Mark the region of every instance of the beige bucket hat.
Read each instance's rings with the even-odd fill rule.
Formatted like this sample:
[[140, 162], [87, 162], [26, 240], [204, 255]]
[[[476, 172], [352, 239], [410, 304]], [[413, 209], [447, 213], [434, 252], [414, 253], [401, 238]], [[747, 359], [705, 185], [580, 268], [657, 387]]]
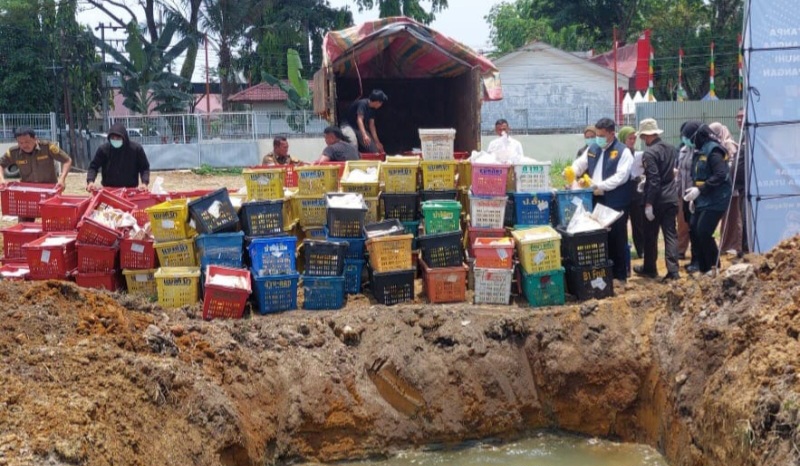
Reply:
[[663, 133], [663, 130], [659, 129], [656, 119], [649, 118], [641, 121], [639, 125], [639, 129], [636, 133], [637, 137], [641, 135], [659, 135]]

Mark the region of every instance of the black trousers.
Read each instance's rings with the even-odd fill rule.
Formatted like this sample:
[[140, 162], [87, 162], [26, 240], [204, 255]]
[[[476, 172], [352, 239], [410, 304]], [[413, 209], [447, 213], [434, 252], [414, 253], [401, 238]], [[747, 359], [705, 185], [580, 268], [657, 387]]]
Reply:
[[639, 182], [638, 179], [629, 181], [632, 185], [633, 194], [629, 209], [629, 213], [633, 243], [634, 247], [639, 258], [643, 257], [645, 253], [645, 230], [646, 218], [644, 214], [643, 195], [636, 190]]
[[663, 233], [665, 248], [665, 257], [667, 272], [670, 274], [679, 274], [677, 227], [676, 223], [678, 210], [677, 205], [668, 205], [654, 206], [654, 213], [655, 219], [652, 221], [645, 220], [646, 233], [645, 231], [644, 261], [643, 268], [645, 272], [652, 273], [657, 273], [658, 241], [659, 232]]
[[721, 211], [698, 210], [691, 216], [690, 229], [690, 234], [692, 246], [692, 251], [693, 259], [697, 253], [697, 264], [700, 272], [706, 272], [718, 265], [719, 252], [717, 244], [713, 237], [716, 228], [725, 212]]

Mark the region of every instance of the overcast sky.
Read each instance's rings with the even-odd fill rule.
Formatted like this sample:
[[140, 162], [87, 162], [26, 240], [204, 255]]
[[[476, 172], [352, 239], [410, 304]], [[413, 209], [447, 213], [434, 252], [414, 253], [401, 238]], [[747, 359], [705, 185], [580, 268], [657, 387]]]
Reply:
[[[500, 4], [502, 0], [449, 0], [449, 8], [437, 14], [437, 19], [430, 25], [433, 29], [454, 39], [476, 50], [489, 49], [489, 26], [484, 18], [489, 12], [493, 5]], [[332, 7], [349, 7], [353, 15], [355, 24], [377, 19], [378, 15], [378, 8], [358, 13], [354, 0], [329, 0]], [[108, 18], [104, 13], [96, 9], [89, 9], [84, 2], [80, 2], [83, 9], [78, 15], [78, 21], [94, 28], [102, 22], [109, 23]], [[204, 54], [200, 53], [198, 57], [196, 70], [192, 80], [198, 82], [205, 80], [205, 68]], [[106, 39], [125, 38], [124, 32], [106, 30]], [[209, 68], [214, 69], [218, 62], [215, 51], [209, 50]], [[126, 0], [127, 4], [132, 6], [138, 3], [134, 0]], [[422, 0], [423, 7], [428, 7], [430, 3], [426, 0]], [[124, 11], [117, 9], [121, 17], [126, 17]], [[143, 20], [145, 14], [141, 13], [140, 20]], [[100, 32], [95, 30], [95, 34], [99, 37]], [[134, 10], [141, 11], [137, 6]]]

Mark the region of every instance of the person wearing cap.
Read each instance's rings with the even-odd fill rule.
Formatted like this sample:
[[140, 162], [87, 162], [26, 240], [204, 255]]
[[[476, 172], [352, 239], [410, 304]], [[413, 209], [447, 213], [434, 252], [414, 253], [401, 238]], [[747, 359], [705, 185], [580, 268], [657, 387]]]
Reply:
[[87, 170], [87, 191], [93, 191], [100, 188], [95, 181], [99, 171], [101, 175], [101, 182], [103, 187], [124, 188], [133, 188], [146, 189], [149, 183], [150, 167], [148, 159], [142, 146], [136, 142], [129, 139], [127, 128], [121, 123], [114, 123], [108, 131], [108, 141], [99, 146]]
[[629, 214], [633, 244], [636, 253], [638, 258], [642, 258], [644, 254], [644, 242], [645, 220], [643, 200], [642, 194], [639, 190], [639, 185], [644, 178], [644, 168], [642, 162], [643, 151], [635, 151], [635, 145], [637, 137], [635, 128], [628, 126], [623, 126], [617, 133], [619, 140], [630, 150], [633, 155], [633, 161], [630, 178], [631, 202], [629, 210]]
[[370, 153], [384, 153], [384, 147], [379, 138], [376, 130], [375, 121], [375, 112], [383, 106], [388, 100], [388, 96], [380, 89], [375, 89], [370, 94], [368, 98], [357, 99], [351, 104], [346, 113], [342, 126], [341, 131], [351, 142], [351, 144], [356, 145], [359, 152]]
[[[37, 139], [35, 131], [28, 127], [15, 128], [14, 135], [18, 145], [10, 147], [0, 159], [0, 166], [4, 169], [15, 164], [19, 170], [21, 182], [36, 183], [54, 184], [58, 188], [64, 188], [67, 176], [72, 164], [71, 158], [53, 142]], [[60, 177], [56, 172], [55, 162], [62, 162]], [[0, 170], [0, 185], [5, 185], [6, 181], [2, 174], [4, 170]]]
[[576, 158], [584, 154], [589, 147], [595, 142], [596, 136], [596, 129], [594, 125], [588, 125], [585, 129], [583, 134], [584, 136], [585, 145], [577, 151]]
[[656, 265], [658, 254], [658, 241], [659, 231], [663, 234], [665, 247], [665, 259], [667, 272], [662, 281], [679, 279], [679, 270], [676, 221], [678, 212], [679, 188], [675, 171], [678, 161], [678, 153], [675, 147], [661, 140], [660, 135], [664, 132], [658, 128], [657, 120], [649, 118], [641, 121], [637, 135], [644, 141], [646, 148], [642, 157], [645, 181], [642, 195], [646, 220], [644, 242], [644, 263], [634, 267], [634, 273], [655, 279], [658, 275]]

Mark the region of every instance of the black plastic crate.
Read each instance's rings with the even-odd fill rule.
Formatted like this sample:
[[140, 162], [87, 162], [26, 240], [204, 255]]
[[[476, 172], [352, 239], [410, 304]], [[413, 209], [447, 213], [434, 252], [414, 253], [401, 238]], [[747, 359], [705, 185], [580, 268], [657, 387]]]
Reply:
[[246, 236], [263, 236], [280, 235], [284, 234], [283, 204], [284, 200], [267, 200], [263, 201], [254, 201], [243, 203], [240, 212], [241, 226]]
[[[358, 208], [347, 208], [331, 207], [326, 201], [327, 205], [326, 210], [326, 221], [328, 233], [331, 237], [342, 238], [361, 238], [363, 234], [363, 229], [365, 225], [365, 221], [367, 210], [366, 204], [362, 203], [362, 207]], [[332, 193], [327, 195], [326, 200], [338, 196], [351, 195], [348, 193]]]
[[303, 240], [304, 262], [304, 274], [312, 276], [342, 276], [344, 272], [344, 268], [346, 256], [349, 245], [348, 241], [336, 242], [309, 240]]
[[403, 222], [413, 221], [419, 219], [419, 197], [417, 193], [403, 194], [388, 194], [384, 193], [381, 197], [383, 206], [385, 219], [397, 219]]
[[504, 226], [511, 227], [515, 225], [516, 223], [515, 193], [507, 193], [507, 197], [506, 210], [504, 218]]
[[450, 232], [418, 236], [417, 241], [422, 254], [422, 259], [430, 268], [453, 267], [461, 266], [464, 261], [463, 247], [462, 242], [462, 234], [460, 230], [454, 232]]
[[415, 293], [414, 285], [416, 268], [412, 268], [406, 270], [383, 272], [370, 272], [370, 285], [373, 295], [378, 303], [386, 305], [392, 305], [409, 301], [413, 301]]
[[452, 190], [425, 190], [421, 191], [421, 198], [422, 202], [436, 200], [458, 200], [458, 195], [459, 191], [456, 189]]
[[578, 300], [582, 301], [590, 299], [599, 299], [612, 296], [614, 295], [613, 284], [613, 261], [609, 260], [603, 266], [591, 266], [587, 267], [569, 266], [566, 268], [567, 288], [569, 293], [577, 297]]
[[573, 266], [581, 267], [604, 266], [608, 260], [608, 231], [605, 229], [575, 233], [567, 233], [563, 226], [560, 226], [555, 229], [561, 234], [561, 254], [565, 264]]
[[397, 219], [387, 219], [381, 221], [365, 225], [364, 230], [364, 234], [367, 239], [375, 238], [394, 235], [401, 235], [406, 233], [403, 223]]
[[228, 192], [226, 188], [222, 188], [192, 201], [188, 203], [188, 209], [191, 217], [194, 221], [196, 230], [200, 233], [204, 233], [208, 234], [235, 230], [239, 222], [237, 213], [230, 200]]

